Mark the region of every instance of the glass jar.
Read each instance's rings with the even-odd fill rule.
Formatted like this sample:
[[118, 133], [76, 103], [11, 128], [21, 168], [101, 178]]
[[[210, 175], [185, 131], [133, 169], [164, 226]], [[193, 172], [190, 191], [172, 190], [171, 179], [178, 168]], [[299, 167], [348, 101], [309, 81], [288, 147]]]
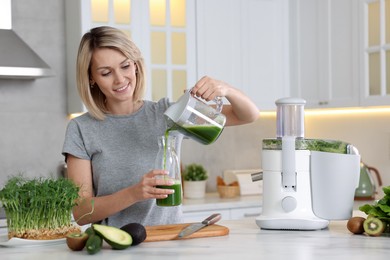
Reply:
[[182, 202], [182, 189], [180, 169], [180, 165], [178, 157], [175, 150], [175, 147], [177, 139], [176, 136], [170, 135], [166, 135], [158, 137], [159, 150], [156, 158], [155, 169], [162, 169], [168, 171], [168, 175], [162, 176], [157, 177], [160, 178], [171, 179], [174, 183], [173, 185], [160, 185], [155, 187], [165, 189], [172, 189], [175, 191], [173, 194], [169, 194], [167, 198], [161, 199], [156, 199], [156, 204], [159, 206], [179, 206]]

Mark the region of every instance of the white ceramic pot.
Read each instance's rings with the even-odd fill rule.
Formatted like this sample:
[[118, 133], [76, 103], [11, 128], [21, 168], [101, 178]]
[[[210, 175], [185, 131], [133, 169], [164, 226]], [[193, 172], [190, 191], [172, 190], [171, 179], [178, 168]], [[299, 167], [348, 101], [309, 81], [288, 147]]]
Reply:
[[205, 197], [206, 185], [206, 180], [202, 181], [184, 181], [184, 197], [188, 199], [200, 199]]

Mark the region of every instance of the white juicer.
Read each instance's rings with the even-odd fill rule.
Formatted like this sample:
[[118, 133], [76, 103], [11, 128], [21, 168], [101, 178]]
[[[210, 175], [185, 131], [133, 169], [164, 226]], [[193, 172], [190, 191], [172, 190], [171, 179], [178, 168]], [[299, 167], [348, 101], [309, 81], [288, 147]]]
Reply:
[[263, 139], [262, 162], [263, 196], [262, 213], [256, 220], [257, 225], [263, 229], [310, 230], [314, 230], [326, 228], [331, 220], [342, 220], [349, 219], [352, 215], [355, 190], [358, 186], [360, 169], [360, 156], [356, 148], [349, 144], [339, 141], [308, 139], [304, 139], [304, 100], [295, 98], [284, 98], [276, 101], [277, 109], [277, 139]]

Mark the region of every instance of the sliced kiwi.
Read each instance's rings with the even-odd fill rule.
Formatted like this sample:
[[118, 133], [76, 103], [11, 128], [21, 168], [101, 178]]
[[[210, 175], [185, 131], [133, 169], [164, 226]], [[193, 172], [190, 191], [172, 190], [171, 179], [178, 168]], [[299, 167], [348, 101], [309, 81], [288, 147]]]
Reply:
[[380, 236], [383, 232], [385, 228], [385, 225], [379, 218], [371, 217], [365, 220], [363, 224], [364, 230], [368, 235], [373, 236]]
[[74, 251], [80, 251], [84, 248], [88, 238], [88, 234], [84, 233], [73, 233], [66, 236], [66, 242], [69, 248]]

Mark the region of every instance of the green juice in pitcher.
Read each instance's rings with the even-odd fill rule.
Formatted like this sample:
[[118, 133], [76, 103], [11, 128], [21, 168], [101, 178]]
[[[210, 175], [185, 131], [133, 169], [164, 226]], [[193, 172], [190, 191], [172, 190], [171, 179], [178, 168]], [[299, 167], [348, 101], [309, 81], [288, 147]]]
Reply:
[[201, 143], [207, 145], [212, 143], [217, 140], [220, 135], [222, 132], [223, 128], [213, 125], [185, 125], [181, 126], [175, 125], [169, 130], [177, 130], [181, 132], [183, 134], [191, 138], [196, 140]]
[[167, 189], [172, 189], [176, 191], [172, 194], [169, 194], [167, 198], [163, 199], [156, 199], [156, 204], [159, 206], [177, 206], [181, 204], [182, 202], [182, 198], [181, 194], [182, 194], [181, 190], [181, 185], [180, 181], [176, 181], [176, 183], [171, 186], [166, 185], [156, 186], [156, 188]]

